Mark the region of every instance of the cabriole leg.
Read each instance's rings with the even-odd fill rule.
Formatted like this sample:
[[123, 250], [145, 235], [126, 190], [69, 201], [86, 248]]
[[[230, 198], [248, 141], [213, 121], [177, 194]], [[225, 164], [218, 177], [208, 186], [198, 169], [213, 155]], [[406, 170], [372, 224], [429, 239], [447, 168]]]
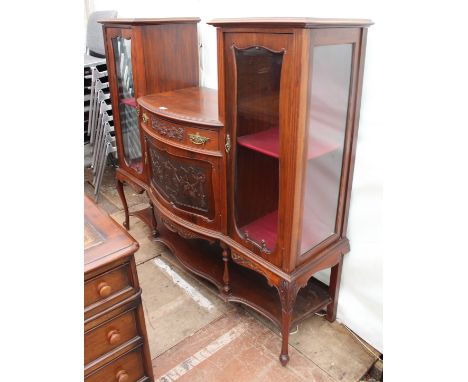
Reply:
[[293, 310], [298, 290], [295, 282], [290, 283], [284, 279], [279, 287], [277, 287], [281, 301], [282, 309], [282, 323], [281, 327], [282, 341], [281, 352], [279, 358], [282, 366], [286, 366], [289, 360], [288, 347], [289, 335], [291, 326]]
[[128, 208], [123, 187], [123, 182], [121, 182], [118, 178], [117, 181], [116, 185], [119, 196], [123, 205], [125, 216], [125, 221], [123, 222], [123, 226], [128, 230], [130, 229], [129, 222], [129, 212]]
[[282, 327], [281, 331], [282, 335], [282, 341], [281, 352], [279, 358], [281, 365], [284, 366], [289, 362], [288, 346], [289, 338], [290, 327], [291, 327], [292, 312], [288, 312], [282, 311]]
[[341, 276], [342, 269], [343, 263], [343, 255], [341, 255], [340, 260], [336, 265], [332, 267], [331, 271], [329, 287], [329, 293], [332, 300], [330, 304], [327, 307], [327, 312], [326, 319], [331, 322], [335, 321], [337, 313], [337, 309]]

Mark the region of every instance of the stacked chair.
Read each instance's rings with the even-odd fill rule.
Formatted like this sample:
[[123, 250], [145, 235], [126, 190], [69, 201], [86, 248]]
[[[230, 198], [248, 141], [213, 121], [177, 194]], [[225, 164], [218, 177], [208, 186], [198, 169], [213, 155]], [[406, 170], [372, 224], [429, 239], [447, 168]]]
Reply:
[[96, 20], [114, 18], [118, 15], [116, 11], [102, 11], [92, 13], [88, 19], [87, 38], [87, 51], [84, 62], [84, 109], [85, 131], [85, 143], [88, 143], [92, 157], [90, 165], [92, 169], [93, 178], [92, 183], [94, 187], [94, 196], [96, 201], [98, 200], [100, 187], [107, 162], [110, 157], [114, 165], [117, 153], [114, 132], [112, 110], [104, 46], [101, 26]]

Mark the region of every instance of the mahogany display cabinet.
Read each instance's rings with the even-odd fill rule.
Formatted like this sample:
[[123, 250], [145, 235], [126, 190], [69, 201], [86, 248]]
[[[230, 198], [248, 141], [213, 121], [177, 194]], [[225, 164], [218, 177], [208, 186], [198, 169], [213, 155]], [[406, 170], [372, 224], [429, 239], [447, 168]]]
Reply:
[[[125, 215], [124, 226], [129, 230], [129, 212], [122, 183], [128, 183], [137, 193], [145, 192], [147, 182], [145, 169], [146, 163], [142, 146], [142, 136], [138, 127], [139, 113], [136, 98], [142, 95], [199, 85], [199, 71], [197, 25], [199, 18], [169, 18], [167, 19], [118, 19], [102, 20], [104, 38], [108, 70], [119, 166], [116, 172], [117, 188], [124, 207]], [[133, 212], [137, 217], [142, 211]]]
[[[245, 304], [277, 324], [282, 334], [280, 361], [285, 366], [288, 361], [288, 339], [291, 328], [318, 311], [326, 308], [328, 320], [335, 321], [343, 257], [351, 249], [346, 235], [357, 137], [367, 30], [372, 23], [368, 20], [292, 18], [275, 19], [217, 19], [209, 23], [217, 28], [218, 68], [218, 91], [194, 86], [149, 94], [136, 99], [141, 112], [140, 129], [147, 164], [142, 175], [153, 209], [148, 209], [139, 216], [153, 227], [158, 240], [164, 243], [189, 270], [215, 284], [224, 300]], [[331, 267], [330, 285], [321, 283], [312, 275]]]

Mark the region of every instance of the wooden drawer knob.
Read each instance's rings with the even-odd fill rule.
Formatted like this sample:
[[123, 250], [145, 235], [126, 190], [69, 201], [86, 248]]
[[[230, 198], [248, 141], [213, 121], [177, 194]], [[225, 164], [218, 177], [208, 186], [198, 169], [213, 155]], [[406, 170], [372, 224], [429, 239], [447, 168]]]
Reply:
[[106, 282], [102, 282], [98, 284], [98, 292], [101, 297], [106, 297], [110, 295], [112, 291], [112, 289]]
[[112, 330], [110, 330], [107, 335], [108, 342], [112, 345], [114, 345], [120, 342], [121, 338], [121, 336], [118, 330], [114, 329]]
[[127, 382], [129, 381], [129, 377], [128, 373], [124, 370], [119, 370], [116, 375], [116, 381], [119, 382]]

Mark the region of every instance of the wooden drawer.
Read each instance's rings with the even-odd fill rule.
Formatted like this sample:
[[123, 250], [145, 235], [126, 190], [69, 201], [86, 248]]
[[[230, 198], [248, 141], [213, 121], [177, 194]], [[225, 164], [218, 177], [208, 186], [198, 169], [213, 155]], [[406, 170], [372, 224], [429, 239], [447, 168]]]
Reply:
[[117, 301], [125, 292], [130, 291], [133, 287], [130, 277], [129, 263], [126, 263], [105, 273], [99, 275], [90, 280], [86, 281], [84, 287], [84, 304], [86, 308], [100, 301], [108, 301], [114, 299]]
[[[142, 348], [140, 347], [129, 352], [106, 365], [92, 374], [85, 378], [85, 382], [117, 382], [121, 381], [136, 382], [144, 378], [145, 374], [143, 364], [143, 359]], [[126, 374], [128, 378], [124, 378]]]
[[136, 318], [136, 310], [132, 309], [123, 313], [85, 333], [84, 338], [85, 353], [84, 358], [85, 365], [94, 360], [102, 356], [137, 336], [139, 334], [137, 329]]
[[147, 117], [142, 119], [144, 126], [151, 129], [160, 140], [173, 143], [177, 146], [182, 147], [189, 150], [196, 151], [202, 150], [207, 151], [219, 151], [219, 133], [218, 129], [211, 129], [174, 122], [157, 116], [143, 109], [144, 113]]

